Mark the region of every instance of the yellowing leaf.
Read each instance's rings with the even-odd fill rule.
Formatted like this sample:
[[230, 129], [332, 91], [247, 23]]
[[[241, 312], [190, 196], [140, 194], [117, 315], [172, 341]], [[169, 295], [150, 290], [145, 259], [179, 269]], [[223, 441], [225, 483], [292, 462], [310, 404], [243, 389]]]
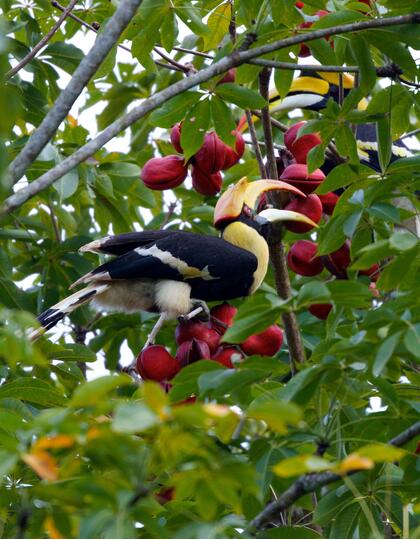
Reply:
[[376, 443], [363, 446], [357, 450], [357, 454], [370, 459], [375, 462], [391, 462], [396, 461], [402, 458], [406, 453], [406, 451], [400, 448], [397, 448], [393, 446], [382, 443]]
[[77, 119], [75, 119], [72, 115], [68, 115], [67, 118], [68, 123], [71, 128], [77, 127], [78, 123]]
[[285, 478], [311, 472], [318, 472], [331, 469], [332, 465], [330, 462], [325, 459], [319, 457], [312, 454], [304, 454], [287, 458], [276, 464], [273, 468], [273, 472], [278, 476]]
[[24, 454], [21, 459], [34, 470], [39, 477], [45, 480], [52, 481], [57, 480], [58, 476], [58, 466], [56, 460], [48, 452], [44, 451], [37, 451], [39, 452]]
[[204, 51], [215, 48], [219, 45], [224, 36], [228, 33], [231, 15], [231, 6], [229, 2], [225, 2], [216, 8], [209, 17], [207, 25], [210, 31], [209, 35], [204, 37], [204, 45], [203, 49]]
[[213, 403], [203, 404], [203, 410], [209, 415], [215, 417], [223, 417], [227, 416], [232, 412], [230, 408], [227, 406]]
[[352, 471], [357, 470], [366, 470], [374, 468], [374, 462], [370, 458], [364, 457], [356, 453], [352, 453], [343, 460], [342, 461], [337, 468], [337, 472], [340, 474], [345, 475]]
[[49, 538], [54, 539], [61, 539], [66, 537], [58, 530], [52, 517], [47, 517], [44, 522], [44, 526]]
[[74, 445], [75, 441], [74, 437], [67, 435], [58, 435], [52, 436], [44, 437], [35, 442], [32, 448], [32, 452], [36, 453], [41, 450], [52, 449], [68, 448]]

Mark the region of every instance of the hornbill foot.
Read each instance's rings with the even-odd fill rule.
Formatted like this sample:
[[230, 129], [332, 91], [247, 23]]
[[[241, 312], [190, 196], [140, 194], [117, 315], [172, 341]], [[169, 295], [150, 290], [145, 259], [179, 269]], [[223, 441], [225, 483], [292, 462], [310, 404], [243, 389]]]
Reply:
[[179, 316], [178, 318], [179, 322], [186, 322], [192, 319], [196, 319], [201, 321], [208, 322], [210, 319], [210, 311], [207, 305], [204, 301], [198, 300], [192, 300], [192, 310], [188, 314]]

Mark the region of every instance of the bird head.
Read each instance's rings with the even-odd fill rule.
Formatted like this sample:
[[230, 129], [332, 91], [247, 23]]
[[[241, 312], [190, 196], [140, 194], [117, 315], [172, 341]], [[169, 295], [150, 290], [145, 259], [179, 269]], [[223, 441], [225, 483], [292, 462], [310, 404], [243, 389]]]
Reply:
[[285, 191], [303, 197], [307, 196], [298, 189], [287, 183], [279, 180], [265, 179], [249, 182], [245, 176], [237, 183], [226, 190], [219, 199], [214, 210], [214, 226], [218, 229], [223, 231], [229, 224], [240, 221], [255, 229], [265, 238], [269, 235], [272, 223], [282, 221], [295, 221], [307, 223], [314, 227], [318, 226], [306, 216], [297, 212], [272, 208], [264, 210], [258, 213], [255, 210], [259, 198], [263, 193], [271, 191]]

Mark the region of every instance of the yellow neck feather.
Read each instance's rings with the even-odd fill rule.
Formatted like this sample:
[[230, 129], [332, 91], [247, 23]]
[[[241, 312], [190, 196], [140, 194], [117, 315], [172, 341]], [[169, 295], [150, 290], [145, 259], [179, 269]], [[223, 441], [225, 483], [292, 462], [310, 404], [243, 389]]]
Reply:
[[263, 281], [267, 271], [269, 259], [269, 251], [267, 243], [257, 231], [251, 227], [241, 222], [237, 221], [230, 224], [226, 227], [223, 233], [223, 239], [236, 246], [243, 248], [252, 253], [257, 257], [258, 263], [257, 269], [254, 273], [254, 281], [249, 293], [251, 294], [256, 291]]

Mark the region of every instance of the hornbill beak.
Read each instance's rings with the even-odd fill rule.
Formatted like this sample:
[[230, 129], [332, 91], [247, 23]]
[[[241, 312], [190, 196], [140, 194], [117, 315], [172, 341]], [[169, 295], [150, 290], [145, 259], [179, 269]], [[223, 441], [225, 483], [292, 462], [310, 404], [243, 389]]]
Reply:
[[[259, 197], [264, 193], [270, 191], [285, 191], [303, 197], [307, 196], [298, 189], [291, 185], [283, 181], [267, 179], [259, 180], [249, 183], [246, 177], [244, 177], [222, 194], [217, 203], [214, 212], [214, 224], [216, 228], [220, 228], [225, 224], [239, 218], [244, 208], [247, 207], [252, 211], [255, 207]], [[285, 210], [269, 209], [259, 213], [257, 217], [270, 221], [301, 221], [316, 226], [312, 220], [299, 213]]]

